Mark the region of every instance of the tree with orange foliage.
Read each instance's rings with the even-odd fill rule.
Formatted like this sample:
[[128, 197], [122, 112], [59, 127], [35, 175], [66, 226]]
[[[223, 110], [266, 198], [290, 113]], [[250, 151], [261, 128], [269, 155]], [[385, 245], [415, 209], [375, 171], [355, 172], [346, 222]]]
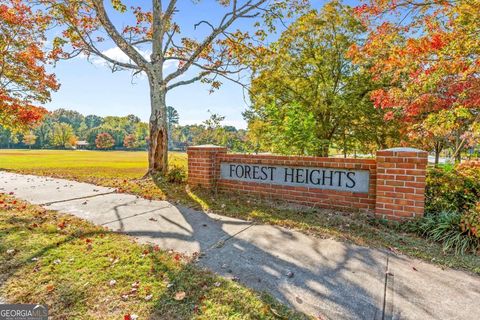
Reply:
[[45, 32], [51, 20], [39, 11], [35, 11], [21, 0], [0, 0], [0, 125], [14, 130], [23, 131], [38, 123], [46, 112], [44, 108], [34, 105], [38, 103], [44, 103], [50, 100], [50, 92], [59, 88], [58, 84], [53, 74], [49, 74], [45, 69], [45, 65], [54, 59], [54, 55], [47, 53], [44, 48]]
[[[371, 93], [371, 97], [377, 107], [391, 109], [386, 118], [399, 117], [409, 124], [421, 123], [431, 113], [459, 108], [467, 108], [473, 119], [468, 125], [473, 129], [480, 120], [480, 36], [480, 0], [413, 1], [409, 0], [370, 0], [355, 9], [369, 29], [369, 36], [364, 46], [352, 48], [351, 53], [357, 60], [371, 63], [370, 71], [378, 81], [383, 82], [384, 87]], [[454, 156], [458, 157], [463, 148], [467, 145], [467, 134], [454, 148]]]

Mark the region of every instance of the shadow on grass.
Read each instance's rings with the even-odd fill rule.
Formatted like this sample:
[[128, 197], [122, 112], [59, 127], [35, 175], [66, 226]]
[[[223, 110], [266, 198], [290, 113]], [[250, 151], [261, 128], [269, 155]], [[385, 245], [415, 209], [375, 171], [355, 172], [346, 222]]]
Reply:
[[[169, 284], [143, 309], [148, 309], [141, 318], [156, 319], [227, 318], [231, 317], [275, 319], [277, 315], [286, 319], [304, 319], [303, 315], [293, 313], [266, 296], [252, 293], [232, 282], [221, 279], [210, 272], [202, 269], [191, 262], [181, 263], [173, 257], [151, 245], [143, 245], [129, 244], [137, 249], [133, 252], [143, 253], [147, 259], [149, 270], [142, 281], [142, 285], [150, 286], [148, 279], [156, 281], [159, 276]], [[78, 275], [74, 273], [61, 273], [61, 267], [55, 267], [55, 262], [51, 263], [53, 251], [68, 250], [68, 245], [80, 240], [93, 239], [94, 242], [109, 235], [122, 238], [118, 233], [96, 228], [84, 231], [80, 229], [69, 231], [46, 229], [42, 226], [33, 228], [30, 237], [46, 240], [50, 243], [28, 250], [28, 246], [22, 249], [22, 242], [17, 244], [18, 254], [22, 254], [21, 258], [5, 256], [0, 266], [1, 284], [14, 289], [15, 302], [45, 303], [50, 306], [51, 314], [57, 319], [64, 319], [88, 317], [92, 309], [98, 309], [105, 292], [101, 296], [91, 297], [99, 291], [93, 285], [83, 284], [81, 280], [70, 278]], [[8, 228], [0, 228], [0, 249], [3, 254], [6, 248], [12, 245], [11, 241], [19, 240], [18, 233], [29, 231], [31, 225], [50, 222], [37, 217], [13, 219], [9, 217], [7, 223], [14, 226]], [[147, 304], [140, 296], [129, 297], [130, 305], [123, 305], [124, 310], [117, 310], [112, 316], [119, 318], [135, 309], [136, 304]], [[96, 264], [91, 265], [87, 255], [84, 266], [80, 272], [87, 278], [92, 274], [108, 271], [98, 269]], [[44, 286], [53, 282], [52, 290], [46, 289], [32, 295], [32, 293], [39, 289], [36, 285]], [[175, 299], [175, 293], [185, 291], [188, 295], [183, 299]], [[138, 256], [121, 256], [134, 265]], [[49, 269], [48, 273], [40, 274], [40, 268]], [[100, 319], [110, 315], [96, 314]], [[4, 241], [11, 235], [14, 240]], [[259, 308], [258, 304], [264, 304], [264, 308]], [[22, 285], [16, 287], [18, 280]], [[25, 282], [25, 278], [33, 280]], [[130, 274], [124, 274], [128, 278]], [[132, 277], [131, 282], [135, 281]]]
[[213, 212], [227, 216], [300, 230], [305, 233], [314, 235], [321, 238], [334, 238], [359, 245], [398, 251], [411, 257], [418, 258], [444, 266], [454, 268], [467, 270], [480, 275], [480, 256], [475, 254], [456, 255], [453, 251], [445, 252], [440, 244], [405, 230], [400, 224], [376, 219], [371, 215], [355, 212], [341, 212], [337, 210], [318, 208], [309, 208], [293, 205], [279, 199], [261, 199], [238, 193], [213, 192], [199, 188], [190, 189], [187, 185], [169, 184], [159, 179], [155, 179], [154, 183], [158, 189], [162, 190], [168, 200], [173, 201], [183, 200], [189, 207], [208, 212]]

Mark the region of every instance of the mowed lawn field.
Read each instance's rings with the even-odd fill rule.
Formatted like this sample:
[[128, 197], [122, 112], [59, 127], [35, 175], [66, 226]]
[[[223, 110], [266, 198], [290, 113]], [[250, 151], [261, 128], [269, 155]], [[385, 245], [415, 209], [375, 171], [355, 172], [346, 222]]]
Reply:
[[[130, 152], [124, 151], [98, 151], [76, 150], [0, 150], [0, 169], [15, 170], [27, 172], [51, 174], [56, 172], [60, 175], [84, 176], [91, 176], [93, 172], [100, 177], [107, 177], [116, 178], [121, 177], [134, 179], [143, 177], [147, 169], [147, 151], [141, 151]], [[170, 165], [186, 168], [187, 162], [187, 157], [186, 153], [174, 152], [170, 152]]]
[[[267, 201], [256, 198], [250, 198], [240, 194], [230, 194], [216, 193], [196, 188], [191, 188], [182, 182], [173, 183], [163, 179], [141, 179], [147, 170], [147, 152], [60, 150], [0, 150], [0, 169], [23, 173], [63, 178], [116, 188], [120, 192], [134, 194], [148, 199], [167, 200], [177, 204], [208, 212], [213, 212], [227, 216], [268, 224], [277, 225], [302, 231], [308, 234], [320, 237], [329, 237], [365, 246], [385, 248], [444, 266], [465, 269], [480, 274], [480, 256], [474, 254], [456, 255], [452, 252], [444, 252], [441, 245], [412, 233], [398, 225], [387, 224], [359, 213], [348, 213], [316, 208], [308, 209], [289, 206], [282, 201], [272, 200]], [[181, 168], [175, 172], [187, 172], [187, 153], [171, 152], [169, 156], [170, 168]]]

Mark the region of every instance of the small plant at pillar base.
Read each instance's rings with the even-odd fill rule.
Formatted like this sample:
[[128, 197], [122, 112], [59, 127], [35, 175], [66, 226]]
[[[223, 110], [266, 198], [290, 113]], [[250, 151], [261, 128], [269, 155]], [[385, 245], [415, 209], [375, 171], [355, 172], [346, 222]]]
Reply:
[[166, 181], [172, 183], [182, 183], [186, 182], [186, 180], [187, 174], [185, 169], [181, 167], [177, 166], [172, 166], [174, 167], [169, 168], [166, 178]]

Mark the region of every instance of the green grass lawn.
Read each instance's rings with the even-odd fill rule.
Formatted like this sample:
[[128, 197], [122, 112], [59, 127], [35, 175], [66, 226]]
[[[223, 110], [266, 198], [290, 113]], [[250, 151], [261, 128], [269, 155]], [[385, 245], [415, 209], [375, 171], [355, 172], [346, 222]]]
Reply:
[[[147, 166], [147, 152], [105, 151], [89, 151], [79, 150], [75, 151], [65, 150], [0, 150], [0, 169], [27, 170], [34, 172], [48, 172], [53, 173], [57, 172], [62, 175], [67, 174], [74, 176], [84, 177], [91, 176], [94, 172], [98, 177], [113, 178], [127, 178], [131, 179], [140, 178], [145, 174]], [[186, 153], [172, 152], [170, 155], [170, 163], [173, 165], [186, 167], [187, 159]]]
[[155, 246], [138, 244], [130, 237], [114, 233], [72, 216], [45, 210], [0, 193], [0, 296], [13, 303], [40, 303], [48, 305], [51, 319], [131, 319], [127, 316], [136, 315], [142, 319], [307, 319], [304, 315], [295, 313], [280, 305], [267, 295], [261, 295], [234, 282], [222, 278], [195, 266], [188, 258], [174, 252], [166, 252]]
[[[121, 192], [131, 193], [150, 199], [160, 199], [202, 210], [233, 217], [292, 228], [320, 237], [331, 237], [341, 240], [372, 247], [387, 248], [395, 252], [399, 252], [447, 267], [464, 269], [480, 274], [480, 256], [474, 254], [456, 255], [451, 252], [444, 252], [441, 245], [413, 234], [403, 231], [395, 225], [386, 225], [363, 215], [351, 213], [341, 213], [323, 209], [295, 209], [281, 201], [268, 202], [240, 195], [218, 194], [199, 189], [191, 189], [184, 184], [168, 183], [160, 180], [140, 179], [146, 171], [147, 152], [102, 152], [98, 151], [0, 150], [0, 168], [17, 172], [65, 178], [117, 188]], [[171, 153], [169, 159], [171, 166], [187, 168], [186, 153]]]

